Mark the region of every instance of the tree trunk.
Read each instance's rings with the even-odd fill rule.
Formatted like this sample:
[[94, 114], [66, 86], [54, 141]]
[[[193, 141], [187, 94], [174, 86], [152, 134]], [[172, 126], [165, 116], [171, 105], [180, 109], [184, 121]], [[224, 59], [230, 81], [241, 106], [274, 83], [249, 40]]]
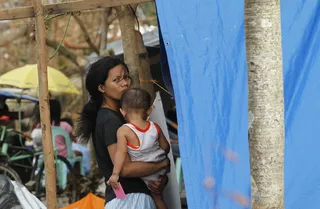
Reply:
[[253, 114], [255, 119], [250, 130], [250, 150], [251, 172], [257, 186], [259, 197], [253, 201], [253, 209], [284, 209], [284, 104], [283, 87], [282, 64], [281, 32], [280, 21], [280, 0], [245, 0], [245, 23], [246, 49], [248, 73], [249, 97], [249, 109]]
[[101, 24], [101, 29], [100, 27], [101, 32], [100, 37], [100, 55], [103, 56], [105, 55], [107, 43], [107, 37], [109, 25], [108, 19], [109, 15], [111, 12], [112, 8], [106, 8], [100, 12]]
[[141, 87], [142, 88], [148, 91], [152, 97], [153, 98], [155, 98], [153, 82], [152, 84], [151, 80], [152, 82], [152, 78], [149, 60], [148, 53], [143, 41], [141, 33], [138, 31], [136, 31], [136, 52], [138, 56], [140, 62], [139, 75], [139, 76]]
[[121, 31], [122, 41], [123, 46], [125, 63], [127, 64], [130, 71], [130, 73], [133, 82], [132, 87], [140, 87], [140, 82], [142, 87], [142, 88], [146, 89], [153, 97], [154, 96], [153, 85], [150, 81], [152, 80], [148, 58], [148, 54], [143, 42], [142, 37], [140, 32], [135, 29], [136, 21], [137, 21], [134, 12], [136, 10], [136, 6], [122, 6], [116, 7], [117, 15]]

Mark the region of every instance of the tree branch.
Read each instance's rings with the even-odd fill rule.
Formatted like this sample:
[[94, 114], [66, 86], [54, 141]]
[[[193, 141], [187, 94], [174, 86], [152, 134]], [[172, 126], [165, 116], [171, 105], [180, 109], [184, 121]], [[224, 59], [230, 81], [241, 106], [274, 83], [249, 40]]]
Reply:
[[84, 34], [85, 41], [87, 42], [91, 49], [99, 55], [100, 55], [99, 49], [97, 48], [91, 40], [89, 35], [84, 24], [81, 19], [77, 16], [73, 15], [75, 16], [73, 16], [79, 25], [81, 29]]
[[64, 42], [64, 46], [70, 49], [75, 50], [83, 50], [90, 49], [90, 48], [87, 43], [88, 42], [82, 43], [78, 43], [74, 44], [69, 41], [65, 39]]
[[108, 20], [108, 25], [110, 25], [113, 21], [117, 19], [117, 14], [115, 9], [113, 8], [111, 8], [108, 14], [108, 18], [107, 22]]
[[62, 39], [59, 43], [57, 49], [56, 47], [54, 54], [48, 59], [50, 60], [55, 56], [59, 49], [61, 45], [62, 44], [68, 30], [68, 29], [70, 22], [71, 17], [71, 13], [70, 12], [68, 19], [68, 20], [64, 33], [62, 37]]
[[[76, 65], [79, 66], [79, 64], [77, 60], [77, 56], [65, 47], [61, 45], [58, 50], [59, 53], [67, 58]], [[46, 38], [46, 45], [54, 49], [58, 49], [57, 48], [59, 44], [58, 42], [51, 40], [50, 40]]]

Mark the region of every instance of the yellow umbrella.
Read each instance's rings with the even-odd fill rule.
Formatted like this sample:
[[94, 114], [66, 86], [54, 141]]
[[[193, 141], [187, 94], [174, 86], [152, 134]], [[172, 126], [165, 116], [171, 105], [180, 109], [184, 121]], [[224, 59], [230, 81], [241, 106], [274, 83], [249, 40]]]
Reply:
[[[0, 84], [14, 86], [23, 89], [38, 88], [38, 72], [36, 63], [31, 65], [26, 65], [22, 67], [12, 70], [0, 76]], [[48, 66], [48, 87], [49, 91], [56, 92], [71, 94], [77, 94], [81, 93], [78, 90], [65, 75], [56, 69]]]

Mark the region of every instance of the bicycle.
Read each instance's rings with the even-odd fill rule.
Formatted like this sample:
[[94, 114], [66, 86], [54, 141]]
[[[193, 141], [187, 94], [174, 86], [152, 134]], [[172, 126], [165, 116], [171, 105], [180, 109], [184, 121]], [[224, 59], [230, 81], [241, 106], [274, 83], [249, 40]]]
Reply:
[[[0, 153], [0, 174], [4, 174], [12, 180], [22, 183], [21, 177], [19, 175], [13, 167], [19, 167], [26, 168], [31, 170], [30, 179], [29, 190], [32, 190], [35, 186], [35, 195], [39, 198], [43, 197], [44, 185], [43, 179], [44, 173], [44, 162], [40, 159], [44, 152], [40, 151], [34, 151], [24, 146], [24, 144], [20, 140], [21, 146], [14, 146], [8, 143], [7, 136], [11, 133], [18, 134], [20, 139], [23, 138], [28, 140], [32, 140], [32, 138], [26, 134], [21, 132], [14, 129], [9, 129], [5, 126], [1, 126], [0, 145], [1, 148]], [[73, 168], [68, 160], [62, 156], [58, 155], [55, 149], [55, 164], [57, 169], [63, 165], [65, 166], [69, 175], [71, 191], [69, 195], [68, 194], [70, 204], [71, 203], [75, 202], [77, 197], [76, 194], [77, 190], [76, 189], [77, 186]], [[58, 195], [63, 194], [65, 188], [61, 188], [61, 184], [59, 184], [59, 176], [57, 176], [57, 189]], [[25, 159], [32, 159], [32, 162], [30, 166], [21, 164], [17, 162]], [[7, 120], [3, 115], [0, 119], [0, 121]], [[11, 150], [11, 152], [8, 151]]]

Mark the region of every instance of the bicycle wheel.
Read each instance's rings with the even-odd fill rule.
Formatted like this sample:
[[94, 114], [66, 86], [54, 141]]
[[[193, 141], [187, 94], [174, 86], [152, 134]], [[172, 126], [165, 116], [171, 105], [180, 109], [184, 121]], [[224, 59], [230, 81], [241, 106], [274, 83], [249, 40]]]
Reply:
[[18, 174], [15, 170], [8, 166], [2, 165], [0, 165], [0, 174], [3, 174], [10, 178], [10, 179], [14, 181], [22, 183], [21, 182], [21, 180]]
[[[75, 177], [73, 168], [69, 161], [64, 157], [58, 155], [56, 161], [61, 161], [66, 167], [68, 171], [68, 184], [66, 188], [59, 188], [58, 183], [57, 186], [57, 193], [58, 195], [65, 194], [68, 196], [69, 202], [69, 203], [73, 203], [76, 201], [77, 195], [77, 190], [76, 179]], [[41, 166], [39, 171], [36, 177], [36, 196], [39, 197], [40, 197], [43, 192], [45, 192], [44, 183], [43, 185], [44, 177], [44, 162]], [[57, 164], [56, 162], [56, 166], [57, 168]], [[57, 178], [58, 178], [57, 174], [56, 177]]]

